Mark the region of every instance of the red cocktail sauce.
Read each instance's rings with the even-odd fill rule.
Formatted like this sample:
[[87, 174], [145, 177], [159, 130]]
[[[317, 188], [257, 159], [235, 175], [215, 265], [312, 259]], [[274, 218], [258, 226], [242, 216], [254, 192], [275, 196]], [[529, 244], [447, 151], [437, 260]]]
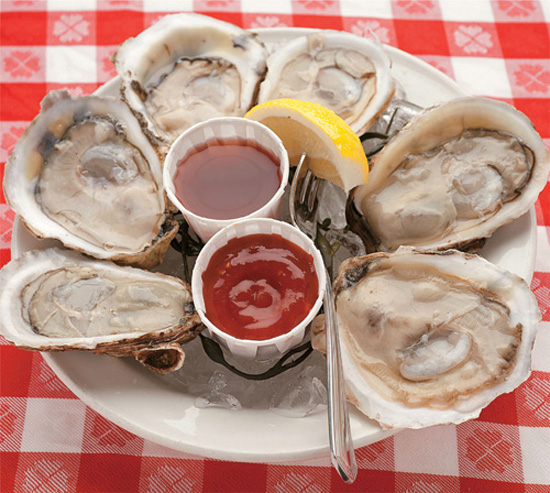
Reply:
[[305, 318], [317, 299], [319, 287], [313, 257], [298, 246], [277, 234], [255, 234], [230, 240], [227, 244], [215, 252], [202, 275], [206, 315], [209, 320], [222, 331], [236, 338], [252, 340], [266, 340], [287, 333]]

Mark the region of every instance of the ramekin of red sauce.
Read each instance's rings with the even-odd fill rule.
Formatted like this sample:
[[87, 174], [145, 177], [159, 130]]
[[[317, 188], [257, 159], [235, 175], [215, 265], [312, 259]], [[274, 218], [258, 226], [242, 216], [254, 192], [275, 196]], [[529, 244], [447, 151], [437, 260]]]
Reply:
[[307, 327], [321, 307], [325, 283], [325, 269], [321, 255], [311, 240], [301, 232], [289, 224], [271, 219], [248, 219], [236, 222], [215, 234], [200, 252], [193, 271], [192, 288], [196, 309], [207, 329], [208, 335], [218, 341], [234, 355], [252, 359], [267, 359], [279, 356], [302, 341]]
[[205, 242], [218, 231], [238, 219], [257, 217], [279, 218], [284, 191], [288, 180], [289, 166], [287, 152], [277, 135], [261, 123], [238, 117], [220, 117], [196, 124], [180, 135], [171, 146], [164, 163], [163, 181], [168, 197], [182, 213], [190, 225]]

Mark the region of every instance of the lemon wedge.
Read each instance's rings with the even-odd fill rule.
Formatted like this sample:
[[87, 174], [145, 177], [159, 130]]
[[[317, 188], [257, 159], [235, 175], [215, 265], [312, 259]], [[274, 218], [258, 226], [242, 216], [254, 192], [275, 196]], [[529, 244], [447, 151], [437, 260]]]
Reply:
[[346, 192], [358, 185], [366, 183], [368, 179], [368, 162], [359, 139], [346, 122], [332, 111], [316, 103], [292, 99], [278, 99], [259, 104], [247, 112], [245, 118], [257, 121], [267, 126], [277, 134], [287, 150], [291, 165], [297, 165], [302, 153], [307, 154], [308, 164], [313, 173], [343, 188]]

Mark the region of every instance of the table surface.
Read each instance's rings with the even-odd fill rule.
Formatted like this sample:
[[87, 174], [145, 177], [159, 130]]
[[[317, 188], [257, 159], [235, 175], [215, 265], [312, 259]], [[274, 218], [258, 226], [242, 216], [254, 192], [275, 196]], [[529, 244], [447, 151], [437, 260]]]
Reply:
[[[534, 348], [531, 378], [514, 392], [500, 397], [484, 410], [479, 419], [462, 424], [403, 431], [382, 441], [356, 450], [360, 473], [354, 485], [346, 486], [333, 470], [328, 457], [284, 464], [250, 464], [206, 459], [171, 450], [142, 439], [114, 425], [79, 401], [59, 380], [38, 353], [19, 350], [0, 337], [0, 492], [85, 492], [274, 491], [278, 492], [369, 491], [408, 492], [503, 491], [550, 492], [550, 271], [550, 187], [545, 188], [536, 204], [538, 251], [531, 287], [539, 302], [543, 318]], [[288, 26], [340, 29], [364, 36], [373, 31], [381, 41], [423, 59], [458, 82], [468, 92], [507, 101], [529, 116], [545, 142], [550, 144], [550, 1], [426, 0], [273, 0], [266, 2], [247, 0], [147, 0], [137, 1], [51, 0], [45, 1], [1, 1], [0, 6], [0, 177], [14, 144], [38, 112], [41, 99], [51, 89], [66, 88], [74, 95], [89, 94], [116, 74], [109, 57], [121, 42], [145, 29], [164, 14], [181, 11], [200, 12], [248, 28]], [[9, 261], [13, 213], [0, 192], [0, 266]]]

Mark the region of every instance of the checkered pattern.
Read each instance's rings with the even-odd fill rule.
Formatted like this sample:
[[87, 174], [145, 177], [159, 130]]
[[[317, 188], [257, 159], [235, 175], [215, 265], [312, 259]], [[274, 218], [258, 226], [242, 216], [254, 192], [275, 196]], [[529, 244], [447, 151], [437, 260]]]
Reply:
[[[550, 491], [550, 279], [550, 190], [548, 186], [537, 201], [538, 255], [532, 286], [544, 315], [533, 355], [533, 376], [515, 392], [500, 397], [476, 420], [457, 426], [441, 426], [418, 431], [404, 431], [356, 452], [360, 470], [356, 483], [346, 488], [331, 467], [327, 457], [293, 464], [247, 464], [210, 460], [173, 451], [142, 439], [114, 425], [84, 405], [58, 379], [39, 354], [21, 351], [0, 340], [0, 492], [224, 491], [253, 492], [392, 491], [406, 492], [507, 491], [535, 492]], [[89, 94], [115, 74], [109, 56], [123, 40], [142, 31], [166, 13], [178, 11], [202, 12], [247, 28], [289, 26], [340, 29], [361, 35], [373, 30], [381, 41], [420, 57], [456, 80], [467, 91], [508, 101], [528, 115], [545, 141], [550, 144], [550, 1], [477, 0], [271, 0], [151, 0], [133, 1], [74, 0], [14, 1], [0, 3], [0, 179], [8, 156], [30, 120], [38, 113], [40, 101], [50, 89], [66, 88], [74, 94]], [[13, 215], [0, 192], [0, 266], [8, 261]]]

